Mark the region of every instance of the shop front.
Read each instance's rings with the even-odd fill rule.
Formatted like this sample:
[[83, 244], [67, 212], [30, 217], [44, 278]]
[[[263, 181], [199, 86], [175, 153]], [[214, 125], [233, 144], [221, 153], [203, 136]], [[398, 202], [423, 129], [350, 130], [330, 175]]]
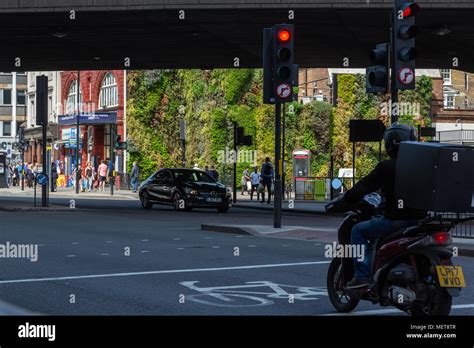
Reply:
[[60, 155], [58, 163], [59, 175], [58, 186], [71, 186], [73, 183], [72, 175], [76, 164], [79, 163], [84, 174], [87, 162], [91, 162], [96, 171], [101, 161], [110, 158], [112, 140], [111, 139], [112, 130], [116, 128], [117, 118], [117, 113], [93, 113], [89, 114], [81, 114], [79, 117], [79, 146], [78, 150], [79, 158], [76, 158], [77, 136], [77, 115], [68, 115], [59, 117], [60, 134], [60, 139], [55, 146], [59, 148]]

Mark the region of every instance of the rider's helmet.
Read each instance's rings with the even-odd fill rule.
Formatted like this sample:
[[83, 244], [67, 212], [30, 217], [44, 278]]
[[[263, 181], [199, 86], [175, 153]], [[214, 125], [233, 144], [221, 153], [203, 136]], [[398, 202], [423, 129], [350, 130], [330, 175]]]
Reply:
[[416, 132], [415, 127], [397, 123], [395, 123], [385, 130], [384, 137], [385, 148], [388, 155], [392, 158], [396, 158], [398, 153], [399, 146], [402, 141], [416, 141]]

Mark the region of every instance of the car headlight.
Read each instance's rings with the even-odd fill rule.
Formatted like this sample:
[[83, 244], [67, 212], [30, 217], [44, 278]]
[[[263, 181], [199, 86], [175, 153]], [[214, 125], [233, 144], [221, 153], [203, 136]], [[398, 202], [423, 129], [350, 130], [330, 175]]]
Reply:
[[200, 193], [197, 190], [189, 188], [190, 187], [185, 187], [184, 190], [186, 194], [193, 195], [197, 195]]

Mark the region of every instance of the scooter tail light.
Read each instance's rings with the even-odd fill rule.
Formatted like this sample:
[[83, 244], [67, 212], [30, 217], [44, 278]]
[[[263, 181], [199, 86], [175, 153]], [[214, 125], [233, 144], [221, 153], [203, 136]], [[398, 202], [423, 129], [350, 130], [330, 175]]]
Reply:
[[432, 234], [431, 237], [431, 241], [434, 243], [432, 244], [441, 245], [448, 245], [452, 243], [452, 241], [451, 234], [448, 232], [443, 232], [437, 232]]

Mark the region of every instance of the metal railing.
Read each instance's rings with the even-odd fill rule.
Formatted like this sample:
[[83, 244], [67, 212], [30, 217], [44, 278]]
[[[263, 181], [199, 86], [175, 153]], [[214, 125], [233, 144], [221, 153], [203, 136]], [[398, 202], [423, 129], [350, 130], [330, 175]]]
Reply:
[[459, 130], [437, 131], [437, 140], [443, 143], [452, 143], [459, 144], [470, 145], [474, 144], [474, 130], [463, 130]]
[[[464, 223], [456, 225], [451, 231], [453, 237], [462, 238], [474, 238], [474, 221], [469, 221]], [[442, 216], [448, 218], [462, 219], [474, 217], [474, 213], [443, 213]]]

